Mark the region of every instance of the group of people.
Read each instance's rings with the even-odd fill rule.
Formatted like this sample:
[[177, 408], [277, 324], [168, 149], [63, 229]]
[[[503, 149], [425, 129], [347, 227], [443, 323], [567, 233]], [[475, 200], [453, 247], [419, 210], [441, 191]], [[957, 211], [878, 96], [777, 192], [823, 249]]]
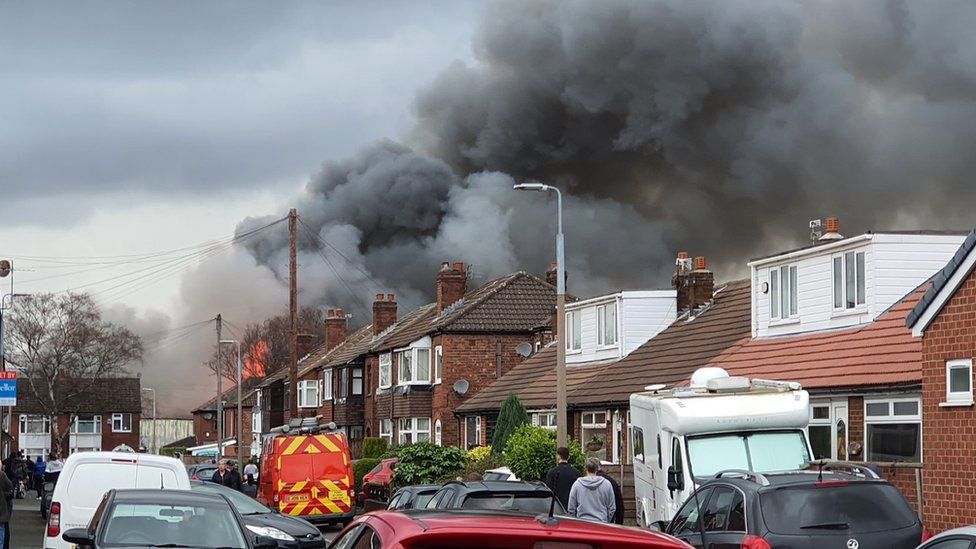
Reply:
[[8, 479], [12, 482], [14, 497], [20, 499], [24, 498], [28, 489], [36, 490], [38, 500], [42, 496], [43, 486], [46, 481], [55, 481], [63, 466], [63, 462], [53, 454], [49, 455], [49, 460], [45, 461], [42, 455], [35, 461], [21, 451], [11, 453], [3, 462], [3, 471]]
[[244, 474], [243, 478], [236, 468], [228, 460], [224, 459], [218, 463], [218, 469], [214, 474], [211, 481], [236, 490], [252, 496], [256, 495], [256, 484], [258, 473], [258, 468], [256, 464], [252, 459], [244, 468]]
[[602, 470], [601, 460], [593, 457], [586, 459], [584, 475], [569, 463], [570, 454], [567, 447], [559, 447], [556, 453], [557, 464], [547, 475], [546, 483], [569, 514], [578, 518], [613, 524], [624, 524], [624, 507], [622, 494], [619, 484]]

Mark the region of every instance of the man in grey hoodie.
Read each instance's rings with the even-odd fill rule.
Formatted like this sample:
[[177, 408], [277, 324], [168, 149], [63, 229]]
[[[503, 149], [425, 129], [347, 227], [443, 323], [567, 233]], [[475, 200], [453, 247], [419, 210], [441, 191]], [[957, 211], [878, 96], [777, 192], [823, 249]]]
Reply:
[[578, 518], [596, 521], [604, 523], [612, 523], [616, 510], [616, 505], [613, 489], [610, 483], [606, 478], [597, 475], [602, 467], [598, 458], [590, 458], [586, 460], [585, 469], [586, 475], [578, 479], [571, 488], [568, 511], [570, 515]]

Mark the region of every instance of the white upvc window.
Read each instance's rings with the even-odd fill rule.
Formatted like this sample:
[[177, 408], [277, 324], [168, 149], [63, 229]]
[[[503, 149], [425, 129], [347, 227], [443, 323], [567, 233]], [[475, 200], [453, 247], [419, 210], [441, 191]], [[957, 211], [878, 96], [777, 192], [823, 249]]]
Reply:
[[971, 405], [974, 403], [972, 365], [972, 358], [962, 359], [950, 360], [946, 362], [946, 400], [945, 404], [966, 405]]
[[443, 376], [443, 346], [436, 346], [434, 351], [434, 383], [441, 383]]
[[379, 388], [388, 388], [392, 386], [392, 353], [384, 353], [379, 356]]
[[466, 449], [469, 449], [481, 446], [481, 436], [482, 420], [481, 416], [467, 416], [465, 419], [465, 437]]
[[770, 318], [784, 320], [798, 317], [798, 281], [796, 265], [785, 265], [783, 266], [770, 268], [769, 272]]
[[49, 416], [32, 414], [21, 414], [19, 420], [19, 432], [22, 434], [50, 434], [51, 422]]
[[334, 371], [331, 367], [323, 370], [322, 388], [320, 392], [322, 401], [327, 401], [332, 400], [333, 396], [334, 378]]
[[617, 307], [615, 302], [610, 304], [602, 305], [597, 307], [597, 343], [601, 346], [608, 346], [617, 344]]
[[380, 438], [386, 440], [389, 445], [393, 445], [393, 435], [392, 420], [388, 418], [380, 419], [380, 425], [379, 434]]
[[581, 443], [584, 447], [589, 443], [597, 441], [601, 442], [601, 449], [594, 451], [587, 451], [588, 457], [597, 457], [605, 455], [605, 450], [607, 439], [607, 420], [608, 414], [603, 410], [598, 412], [583, 412], [581, 415], [581, 424], [582, 432]]
[[566, 333], [566, 347], [568, 351], [579, 351], [581, 348], [581, 316], [580, 311], [571, 311], [566, 313], [565, 329]]
[[844, 310], [858, 308], [866, 303], [866, 291], [865, 252], [850, 251], [832, 257], [833, 301], [833, 309], [838, 310]]
[[251, 417], [252, 423], [251, 429], [252, 433], [261, 433], [262, 429], [262, 419], [261, 412], [259, 407], [255, 407], [252, 411]]
[[132, 431], [132, 413], [112, 413], [112, 431], [118, 433], [127, 433]]
[[352, 381], [351, 394], [355, 396], [361, 396], [363, 392], [364, 369], [360, 367], [353, 367], [352, 370]]
[[[71, 426], [70, 434], [99, 434], [102, 432], [101, 425], [101, 421], [102, 417], [99, 415], [77, 415]], [[115, 423], [114, 424], [115, 415], [121, 415], [119, 414], [113, 414], [113, 431], [119, 432], [114, 429]]]
[[399, 418], [399, 437], [398, 439], [400, 444], [408, 444], [416, 442], [429, 442], [431, 438], [431, 422], [430, 418]]
[[428, 347], [417, 347], [400, 350], [396, 352], [398, 367], [398, 385], [423, 384], [431, 384], [431, 349]]
[[543, 411], [541, 412], [533, 412], [531, 415], [532, 424], [549, 430], [557, 430], [556, 417], [556, 412], [552, 411]]
[[865, 427], [865, 457], [867, 461], [884, 462], [905, 462], [920, 463], [922, 459], [922, 420], [921, 399], [917, 397], [894, 397], [888, 398], [865, 399], [864, 407]]
[[810, 403], [810, 419], [808, 427], [808, 434], [814, 454], [815, 459], [832, 459], [832, 453], [831, 440], [833, 428], [831, 416], [831, 406], [829, 401], [824, 403]]
[[320, 403], [318, 399], [319, 391], [318, 392], [319, 386], [318, 380], [302, 380], [298, 382], [298, 408], [317, 408]]

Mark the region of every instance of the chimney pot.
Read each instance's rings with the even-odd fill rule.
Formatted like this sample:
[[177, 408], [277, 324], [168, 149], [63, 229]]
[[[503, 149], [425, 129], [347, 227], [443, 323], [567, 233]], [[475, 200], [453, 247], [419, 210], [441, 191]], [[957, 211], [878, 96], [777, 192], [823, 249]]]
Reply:
[[384, 294], [380, 293], [378, 294], [376, 294], [375, 301], [380, 302], [384, 300]]
[[446, 271], [450, 269], [450, 263], [448, 262], [443, 262], [442, 261], [440, 270], [442, 271]]
[[386, 295], [386, 300], [389, 302], [394, 302], [396, 301], [395, 296], [396, 295], [391, 293]]
[[683, 251], [679, 252], [678, 251], [677, 258], [680, 259], [688, 259], [689, 255], [687, 252]]
[[464, 269], [464, 263], [462, 262], [454, 262], [453, 265], [453, 269], [457, 271], [463, 271]]
[[707, 265], [706, 258], [703, 256], [697, 256], [694, 260], [694, 270], [707, 270]]
[[336, 317], [343, 318], [345, 317], [343, 313], [343, 309], [339, 308], [338, 307], [335, 311]]
[[839, 217], [828, 217], [826, 220], [826, 232], [839, 233]]

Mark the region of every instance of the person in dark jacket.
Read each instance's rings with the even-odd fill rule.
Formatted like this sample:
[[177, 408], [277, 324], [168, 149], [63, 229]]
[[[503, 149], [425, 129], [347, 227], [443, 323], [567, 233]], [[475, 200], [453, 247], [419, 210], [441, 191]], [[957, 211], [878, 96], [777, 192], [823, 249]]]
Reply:
[[9, 524], [12, 512], [13, 498], [13, 483], [7, 476], [3, 470], [0, 470], [0, 546], [9, 547], [9, 543], [10, 529]]
[[610, 483], [613, 490], [614, 497], [616, 504], [615, 511], [613, 519], [613, 523], [623, 525], [624, 523], [624, 506], [621, 488], [617, 482], [610, 476], [605, 473], [602, 468], [597, 472], [597, 476], [605, 477]]
[[212, 482], [234, 489], [238, 491], [242, 491], [242, 481], [240, 475], [233, 469], [229, 465], [228, 460], [221, 460], [218, 465], [218, 469], [214, 474], [212, 478]]
[[558, 447], [556, 454], [557, 465], [547, 475], [546, 480], [546, 484], [553, 492], [558, 500], [564, 508], [568, 508], [570, 492], [574, 483], [582, 474], [569, 464], [569, 450], [565, 447]]

